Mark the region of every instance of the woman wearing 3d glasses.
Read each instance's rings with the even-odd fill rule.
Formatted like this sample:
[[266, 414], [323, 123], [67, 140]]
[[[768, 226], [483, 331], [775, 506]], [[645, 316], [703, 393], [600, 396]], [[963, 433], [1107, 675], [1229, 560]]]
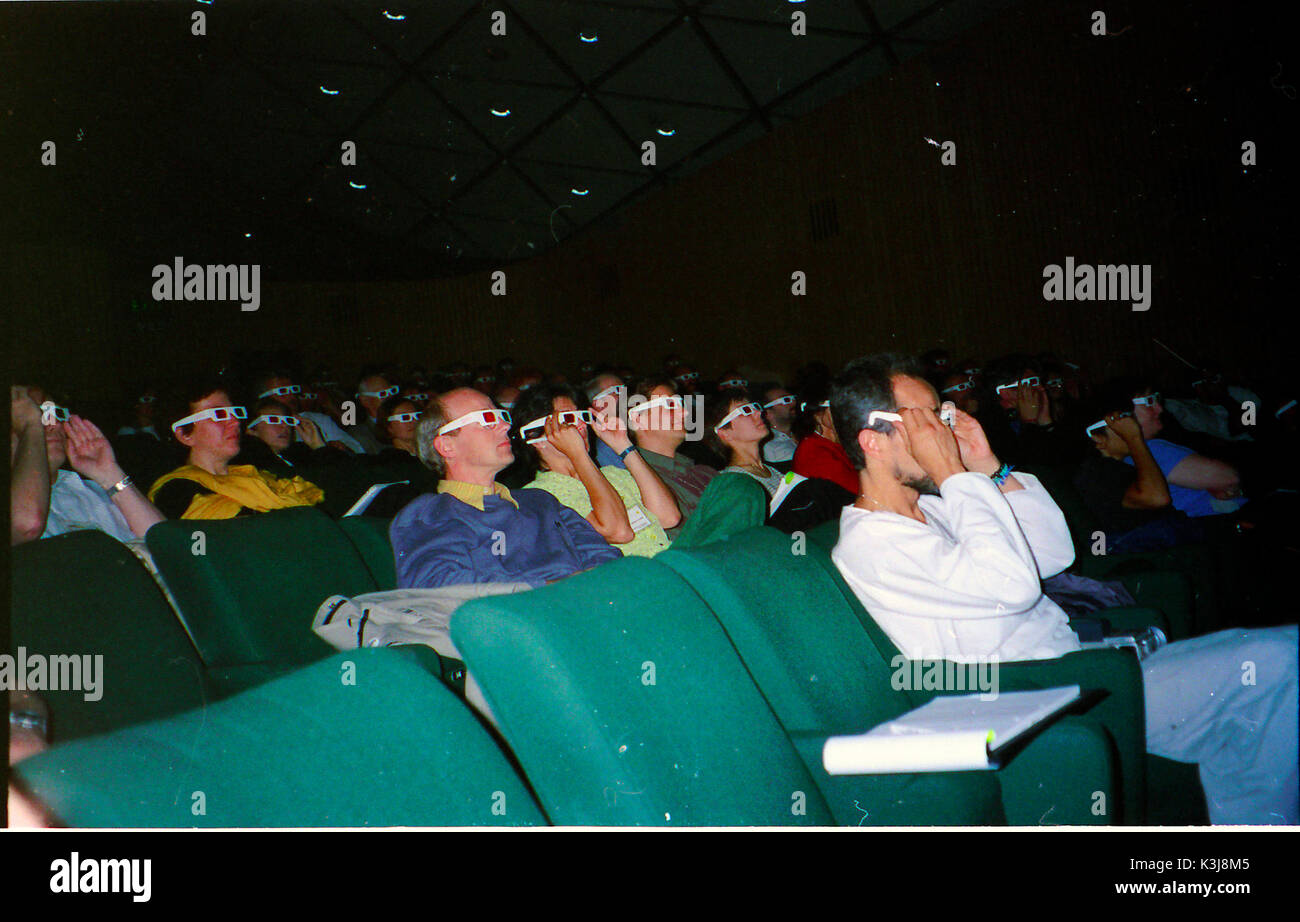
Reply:
[[[659, 476], [636, 451], [622, 422], [612, 415], [598, 418], [588, 410], [578, 410], [578, 393], [568, 386], [551, 386], [526, 392], [513, 411], [524, 460], [536, 466], [537, 475], [526, 487], [549, 491], [562, 503], [584, 516], [605, 539], [627, 556], [653, 556], [670, 545], [665, 529], [677, 526], [681, 517], [675, 498]], [[610, 466], [598, 468], [592, 459], [589, 429], [620, 456], [627, 469]]]
[[241, 420], [248, 418], [245, 407], [233, 406], [226, 392], [218, 382], [204, 382], [191, 387], [164, 418], [177, 442], [187, 449], [186, 463], [157, 480], [149, 492], [149, 498], [170, 518], [201, 519], [222, 519], [275, 509], [318, 504], [324, 497], [323, 490], [299, 476], [279, 478], [252, 465], [230, 464], [241, 449]]
[[763, 418], [762, 404], [750, 401], [747, 392], [736, 389], [728, 389], [711, 396], [706, 402], [705, 421], [705, 434], [710, 445], [726, 459], [729, 465], [723, 472], [737, 472], [747, 474], [761, 483], [770, 497], [775, 496], [783, 477], [782, 473], [765, 463], [761, 456], [760, 447], [770, 430]]

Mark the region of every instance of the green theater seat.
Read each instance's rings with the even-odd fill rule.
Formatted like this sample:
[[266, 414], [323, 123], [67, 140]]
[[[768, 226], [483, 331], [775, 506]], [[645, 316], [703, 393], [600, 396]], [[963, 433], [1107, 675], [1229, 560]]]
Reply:
[[[925, 699], [893, 686], [893, 666], [879, 654], [859, 618], [826, 571], [806, 554], [793, 553], [792, 539], [771, 528], [755, 528], [704, 548], [666, 551], [655, 560], [679, 572], [712, 609], [787, 731], [796, 736], [860, 733], [911, 710]], [[836, 778], [827, 795], [838, 819], [860, 810], [862, 824], [901, 825], [988, 823], [973, 808], [984, 795], [975, 784], [999, 782], [1007, 820], [1016, 825], [1106, 823], [1112, 814], [1092, 811], [1098, 793], [1110, 802], [1117, 765], [1110, 736], [1093, 720], [1070, 718], [1051, 727], [999, 772], [934, 773]], [[822, 761], [819, 747], [809, 766], [816, 777]]]
[[306, 663], [328, 656], [333, 649], [311, 631], [312, 616], [321, 602], [334, 592], [350, 596], [378, 588], [360, 554], [327, 516], [315, 508], [293, 508], [258, 515], [218, 521], [168, 521], [157, 524], [147, 533], [147, 542], [158, 568], [178, 603], [187, 628], [205, 664], [215, 669], [229, 669], [232, 676], [251, 665], [272, 664], [281, 666]]
[[[1120, 810], [1114, 814], [1127, 824], [1201, 824], [1209, 822], [1196, 765], [1146, 755], [1145, 716], [1141, 667], [1135, 656], [1128, 650], [1089, 650], [1051, 660], [1004, 663], [1000, 666], [1001, 684], [1007, 690], [1030, 690], [1071, 684], [1107, 690], [1108, 696], [1094, 706], [1088, 715], [1103, 724], [1116, 743], [1120, 761]], [[826, 569], [850, 605], [855, 607], [870, 637], [887, 661], [901, 655], [888, 636], [867, 613], [828, 555], [838, 539], [838, 520], [808, 531], [810, 556]], [[1160, 811], [1148, 811], [1147, 798], [1149, 783], [1161, 786]]]
[[644, 558], [624, 558], [531, 592], [473, 600], [454, 613], [450, 630], [550, 820], [561, 825], [676, 826], [763, 825], [830, 825], [835, 819], [802, 761], [707, 606], [673, 571]]
[[198, 654], [152, 577], [129, 549], [103, 532], [90, 530], [27, 543], [12, 548], [11, 649], [44, 656], [103, 655], [99, 700], [87, 701], [85, 690], [36, 691], [50, 706], [50, 735], [58, 743], [170, 715], [199, 705], [211, 696]]
[[64, 745], [18, 763], [13, 770], [22, 783], [66, 825], [86, 827], [488, 826], [545, 824], [543, 815], [499, 748], [462, 702], [419, 665], [388, 649], [346, 651], [226, 700], [183, 715]]
[[373, 578], [377, 589], [381, 591], [396, 589], [395, 561], [389, 534], [392, 518], [353, 516], [339, 519], [337, 525], [359, 553]]
[[729, 472], [714, 477], [705, 489], [695, 510], [683, 526], [673, 542], [673, 547], [682, 548], [701, 546], [763, 523], [767, 517], [768, 501], [767, 493], [757, 481], [745, 474]]

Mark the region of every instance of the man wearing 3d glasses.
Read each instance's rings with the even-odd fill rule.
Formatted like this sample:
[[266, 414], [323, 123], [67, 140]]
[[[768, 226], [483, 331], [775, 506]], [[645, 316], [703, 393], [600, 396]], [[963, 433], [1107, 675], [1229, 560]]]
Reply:
[[[907, 658], [957, 661], [1054, 659], [1082, 649], [1064, 611], [1042, 593], [1041, 580], [1071, 565], [1075, 554], [1064, 516], [1034, 475], [1015, 473], [995, 455], [976, 420], [956, 409], [951, 427], [940, 420], [938, 396], [914, 361], [897, 355], [876, 355], [854, 361], [835, 379], [831, 408], [841, 439], [860, 474], [861, 496], [843, 511], [833, 561], [865, 608]], [[1297, 766], [1297, 630], [1294, 625], [1264, 630], [1232, 630], [1167, 644], [1142, 661], [1148, 752], [1175, 760], [1198, 763], [1211, 819], [1216, 824], [1293, 824], [1300, 820], [1300, 771]], [[1242, 682], [1244, 662], [1255, 663], [1255, 683]]]
[[[978, 420], [997, 454], [1020, 468], [1069, 463], [1082, 457], [1087, 448], [1053, 419], [1051, 405], [1041, 374], [1028, 356], [1011, 355], [992, 363], [986, 376], [994, 398], [994, 405], [983, 409]], [[956, 402], [956, 394], [950, 393], [943, 396]]]
[[[123, 542], [143, 537], [148, 528], [165, 517], [134, 485], [132, 480], [117, 463], [112, 447], [97, 426], [56, 404], [41, 388], [11, 387], [11, 544], [15, 544], [83, 529], [99, 529]], [[62, 468], [66, 460], [73, 472]]]
[[441, 478], [436, 493], [423, 495], [403, 508], [390, 527], [399, 588], [433, 588], [476, 583], [525, 583], [537, 587], [621, 556], [587, 521], [543, 490], [509, 490], [494, 479], [515, 459], [509, 436], [511, 413], [496, 408], [489, 397], [470, 388], [459, 388], [432, 399], [416, 431], [421, 461]]
[[241, 448], [242, 420], [248, 419], [246, 408], [234, 405], [219, 381], [200, 380], [178, 395], [164, 418], [177, 442], [189, 449], [185, 464], [156, 480], [148, 495], [169, 518], [202, 519], [222, 519], [282, 508], [317, 504], [325, 498], [322, 489], [298, 476], [281, 479], [252, 465], [231, 464]]
[[380, 404], [385, 400], [400, 393], [400, 388], [376, 368], [366, 368], [359, 379], [355, 398], [359, 407], [365, 414], [365, 419], [358, 418], [353, 425], [344, 427], [345, 431], [359, 443], [367, 454], [378, 454], [384, 447], [375, 432]]

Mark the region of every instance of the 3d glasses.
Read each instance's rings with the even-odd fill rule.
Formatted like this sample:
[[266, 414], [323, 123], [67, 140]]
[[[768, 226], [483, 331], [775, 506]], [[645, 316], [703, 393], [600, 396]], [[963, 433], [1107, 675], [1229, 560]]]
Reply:
[[629, 415], [646, 411], [653, 408], [663, 407], [673, 410], [679, 410], [684, 408], [683, 398], [678, 395], [664, 395], [629, 408]]
[[1064, 383], [1064, 379], [1059, 377], [1055, 377], [1047, 380], [1046, 385], [1048, 387], [1063, 387]]
[[691, 371], [676, 376], [676, 380], [680, 381], [693, 383], [698, 380], [700, 376], [698, 372]]
[[1155, 406], [1160, 399], [1160, 394], [1157, 392], [1145, 396], [1133, 398], [1132, 403], [1136, 406]]
[[424, 414], [420, 411], [414, 411], [391, 415], [387, 417], [387, 421], [406, 422], [414, 422], [420, 420]]
[[138, 398], [138, 402], [144, 404], [150, 404], [156, 401], [156, 397], [150, 395], [146, 395]]
[[175, 431], [184, 426], [208, 419], [218, 422], [224, 422], [233, 419], [243, 420], [247, 418], [247, 410], [241, 406], [228, 406], [207, 409], [182, 418], [173, 423], [171, 429]]
[[868, 428], [873, 428], [878, 422], [885, 421], [893, 423], [901, 423], [902, 419], [901, 415], [896, 413], [885, 411], [871, 411], [868, 416], [866, 424]]
[[505, 410], [489, 409], [471, 412], [455, 419], [445, 424], [439, 428], [437, 435], [440, 436], [475, 423], [485, 428], [490, 428], [501, 424], [510, 425], [512, 421], [511, 414]]
[[400, 391], [399, 386], [394, 385], [378, 391], [367, 391], [363, 390], [358, 392], [358, 396], [371, 397], [382, 399], [397, 395]]
[[259, 394], [257, 398], [260, 400], [269, 396], [283, 396], [293, 394], [298, 394], [302, 391], [299, 385], [288, 385], [286, 386], [281, 386], [269, 389]]
[[[1093, 433], [1108, 427], [1106, 420], [1102, 420], [1092, 424], [1086, 428], [1086, 434], [1089, 438], [1093, 438]], [[1120, 418], [1127, 417], [1132, 417], [1132, 414], [1128, 412], [1119, 413]]]
[[314, 401], [318, 399], [319, 393], [315, 391], [303, 391], [301, 395], [304, 400], [309, 401]]
[[779, 406], [791, 405], [795, 403], [796, 399], [795, 395], [785, 395], [785, 396], [778, 398], [763, 405], [764, 410]]
[[427, 402], [430, 398], [430, 394], [421, 392], [407, 395], [407, 399], [413, 402]]
[[251, 429], [263, 423], [271, 425], [287, 425], [291, 427], [297, 427], [300, 422], [299, 418], [294, 416], [290, 416], [267, 414], [262, 414], [249, 423], [246, 428]]
[[[819, 409], [825, 409], [830, 407], [830, 401], [828, 399], [821, 402], [818, 406]], [[805, 412], [809, 405], [807, 401], [799, 403], [799, 412]]]
[[962, 382], [943, 389], [940, 393], [960, 393], [965, 391], [974, 389], [974, 386], [971, 382], [967, 381], [966, 382]]
[[758, 403], [746, 403], [735, 408], [730, 412], [714, 427], [714, 431], [716, 432], [727, 426], [735, 419], [741, 416], [756, 415], [761, 413], [763, 407]]
[[719, 388], [744, 388], [748, 386], [748, 380], [741, 378], [733, 378], [719, 383]]
[[606, 388], [593, 396], [590, 401], [593, 403], [613, 394], [616, 394], [621, 391], [626, 391], [626, 386], [622, 384], [618, 384]]
[[1029, 376], [1016, 381], [1000, 385], [995, 388], [996, 393], [1000, 393], [1004, 390], [1018, 387], [1022, 385], [1031, 387], [1040, 385], [1040, 378], [1037, 376]]
[[70, 412], [68, 408], [59, 406], [52, 401], [45, 401], [40, 406], [42, 413], [42, 425], [52, 425], [53, 421], [64, 422], [69, 418]]

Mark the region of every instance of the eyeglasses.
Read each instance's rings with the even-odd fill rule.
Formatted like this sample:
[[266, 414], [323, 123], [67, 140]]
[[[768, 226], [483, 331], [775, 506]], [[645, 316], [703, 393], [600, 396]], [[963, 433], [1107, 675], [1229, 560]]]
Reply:
[[430, 395], [427, 393], [416, 393], [407, 395], [407, 399], [413, 402], [426, 402], [430, 399]]
[[949, 359], [944, 358], [935, 358], [933, 364], [934, 362], [935, 367], [947, 367]]
[[545, 424], [549, 416], [544, 416], [534, 420], [520, 428], [520, 437], [524, 440], [525, 444], [535, 444], [544, 441], [548, 441], [544, 433], [545, 429]]
[[1062, 387], [1064, 383], [1063, 378], [1051, 378], [1046, 382], [1046, 386], [1051, 387]]
[[247, 411], [242, 405], [212, 408], [192, 414], [174, 422], [171, 427], [174, 432], [184, 426], [204, 420], [210, 419], [216, 422], [224, 422], [233, 418], [242, 420], [247, 418]]
[[1016, 388], [1022, 385], [1029, 386], [1037, 386], [1041, 383], [1039, 377], [1035, 376], [1029, 376], [1019, 380], [996, 386], [995, 391], [1000, 394], [1003, 390]]
[[734, 378], [719, 383], [719, 388], [743, 388], [748, 386], [748, 380], [741, 378]]
[[309, 401], [313, 401], [317, 399], [319, 395], [317, 391], [304, 391], [301, 395], [303, 399]]
[[298, 417], [290, 416], [262, 414], [246, 425], [249, 430], [262, 423], [266, 423], [270, 425], [287, 425], [291, 427], [297, 427], [300, 422]]
[[664, 395], [629, 408], [629, 415], [633, 413], [637, 413], [658, 407], [665, 407], [671, 410], [679, 410], [684, 408], [683, 398], [678, 395]]
[[982, 374], [982, 369], [977, 367], [972, 367], [963, 369], [963, 372], [969, 375], [978, 375]]
[[[1102, 420], [1086, 427], [1086, 435], [1090, 438], [1094, 435], [1092, 434], [1100, 429], [1107, 428], [1108, 424], [1106, 420]], [[1126, 412], [1122, 412], [1117, 415], [1121, 418], [1132, 418], [1132, 413]]]
[[423, 414], [419, 411], [401, 413], [388, 416], [386, 421], [413, 422], [420, 420]]
[[778, 406], [782, 406], [794, 404], [796, 400], [795, 395], [785, 395], [785, 396], [778, 398], [763, 405], [763, 409], [769, 409]]
[[436, 434], [440, 436], [475, 423], [485, 428], [490, 428], [501, 424], [510, 425], [512, 421], [511, 414], [505, 410], [489, 409], [468, 413], [441, 426]]
[[382, 399], [392, 396], [396, 396], [400, 391], [400, 387], [395, 385], [383, 389], [379, 391], [359, 391], [357, 396], [364, 396]]
[[893, 423], [901, 423], [902, 419], [901, 415], [896, 413], [885, 411], [871, 411], [868, 416], [867, 421], [867, 428], [873, 428], [879, 421], [887, 421]]
[[1135, 406], [1155, 406], [1160, 399], [1160, 393], [1154, 393], [1140, 397], [1135, 397], [1132, 401]]
[[687, 382], [696, 382], [699, 378], [699, 372], [688, 372], [680, 375], [676, 376], [676, 380]]
[[608, 387], [593, 396], [591, 400], [593, 404], [597, 401], [621, 391], [626, 391], [626, 385], [619, 384]]
[[299, 385], [289, 385], [276, 387], [265, 391], [258, 395], [258, 400], [271, 396], [282, 396], [292, 394], [298, 394], [302, 391]]
[[489, 376], [480, 376], [476, 378], [474, 383], [479, 384], [490, 384], [494, 382], [496, 378]]
[[52, 401], [45, 401], [40, 406], [42, 413], [42, 421], [43, 425], [50, 425], [51, 423], [46, 421], [52, 417], [58, 422], [66, 422], [70, 415], [69, 408], [59, 406]]
[[[818, 409], [826, 409], [830, 407], [830, 401], [828, 399], [823, 401], [818, 405]], [[799, 412], [805, 412], [810, 404], [807, 402], [801, 402], [799, 406]]]
[[138, 398], [138, 402], [144, 404], [150, 404], [156, 401], [156, 397], [147, 395]]
[[960, 393], [974, 388], [974, 384], [968, 381], [959, 383], [943, 389], [940, 393]]
[[730, 424], [735, 419], [743, 415], [747, 416], [760, 414], [762, 411], [762, 406], [757, 403], [748, 403], [737, 407], [730, 412], [714, 427], [714, 431], [716, 432]]
[[595, 420], [594, 414], [589, 410], [575, 410], [573, 411], [560, 411], [558, 415], [558, 422], [562, 425], [568, 424], [573, 425], [580, 421], [589, 424], [594, 424]]

